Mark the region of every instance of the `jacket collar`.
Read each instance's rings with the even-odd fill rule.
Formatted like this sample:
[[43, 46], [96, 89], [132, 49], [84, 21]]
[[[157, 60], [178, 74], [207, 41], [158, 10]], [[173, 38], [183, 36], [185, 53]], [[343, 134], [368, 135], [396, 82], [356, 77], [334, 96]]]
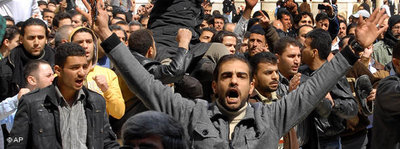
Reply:
[[[58, 97], [56, 89], [56, 85], [58, 78], [59, 77], [56, 77], [53, 82], [53, 84], [49, 86], [49, 91], [45, 100], [45, 104], [47, 100], [48, 101], [55, 106], [59, 106], [61, 102], [59, 97], [58, 99]], [[85, 95], [83, 101], [84, 107], [88, 108], [93, 109], [92, 103], [94, 103], [94, 102], [89, 93], [88, 89], [84, 86], [81, 88]]]

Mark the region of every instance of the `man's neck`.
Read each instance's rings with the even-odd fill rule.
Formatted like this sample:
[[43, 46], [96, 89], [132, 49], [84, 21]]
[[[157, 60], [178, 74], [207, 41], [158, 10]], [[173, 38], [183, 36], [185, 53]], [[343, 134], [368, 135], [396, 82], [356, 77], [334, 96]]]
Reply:
[[70, 106], [72, 105], [75, 100], [76, 92], [78, 91], [74, 90], [71, 90], [67, 88], [60, 83], [63, 83], [59, 80], [58, 79], [57, 86], [63, 97]]
[[318, 58], [314, 60], [309, 66], [310, 69], [314, 71], [320, 68], [326, 61], [327, 60], [322, 60]]
[[272, 92], [267, 91], [257, 90], [261, 95], [271, 100], [272, 98]]

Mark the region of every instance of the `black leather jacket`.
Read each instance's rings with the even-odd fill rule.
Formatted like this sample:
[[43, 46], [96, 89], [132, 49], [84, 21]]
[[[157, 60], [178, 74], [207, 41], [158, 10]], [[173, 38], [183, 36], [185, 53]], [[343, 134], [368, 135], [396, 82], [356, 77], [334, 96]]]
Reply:
[[[62, 148], [62, 144], [60, 128], [60, 114], [58, 108], [59, 102], [57, 98], [55, 87], [56, 78], [53, 83], [53, 84], [43, 89], [33, 91], [23, 96], [19, 103], [17, 112], [15, 116], [14, 123], [10, 136], [12, 139], [6, 148], [13, 149], [29, 148], [36, 149], [55, 149]], [[107, 148], [120, 148], [116, 140], [116, 136], [111, 129], [106, 112], [106, 106], [104, 98], [100, 95], [83, 87], [83, 90], [86, 96], [84, 100], [84, 107], [86, 115], [88, 128], [87, 131], [87, 147], [91, 149], [93, 148], [98, 149]]]
[[160, 80], [163, 84], [167, 84], [176, 82], [182, 79], [192, 59], [193, 55], [187, 52], [187, 50], [182, 48], [178, 48], [176, 55], [173, 57], [171, 57], [171, 61], [169, 65], [162, 65], [160, 62], [147, 58], [140, 54], [134, 51], [131, 51], [132, 53], [142, 66], [152, 74], [153, 74], [154, 78]]

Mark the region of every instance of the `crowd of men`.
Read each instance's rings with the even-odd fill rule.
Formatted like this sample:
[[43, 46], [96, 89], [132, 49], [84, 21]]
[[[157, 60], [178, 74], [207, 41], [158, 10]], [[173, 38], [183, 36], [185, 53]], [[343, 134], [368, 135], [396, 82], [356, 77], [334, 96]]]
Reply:
[[312, 13], [306, 0], [299, 4], [293, 0], [278, 1], [274, 16], [269, 16], [265, 10], [253, 11], [259, 0], [245, 0], [245, 6], [236, 8], [233, 1], [225, 0], [223, 11], [213, 10], [213, 3], [206, 0], [152, 0], [148, 5], [141, 5], [137, 8], [134, 0], [61, 1], [11, 0], [0, 2], [0, 119], [0, 148], [158, 148], [205, 148], [332, 149], [400, 148], [399, 106], [400, 92], [400, 16], [388, 11], [388, 0], [384, 1], [384, 8], [375, 8], [365, 1], [354, 4], [354, 12], [348, 17], [338, 12], [337, 0], [325, 1], [319, 5], [317, 14]]

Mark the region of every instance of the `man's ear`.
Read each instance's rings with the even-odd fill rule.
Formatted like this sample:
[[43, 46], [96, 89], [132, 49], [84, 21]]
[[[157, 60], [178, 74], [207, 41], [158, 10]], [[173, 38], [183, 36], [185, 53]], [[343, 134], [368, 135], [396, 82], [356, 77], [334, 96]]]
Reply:
[[217, 83], [214, 81], [212, 81], [212, 88], [215, 95], [217, 92]]
[[23, 44], [23, 41], [22, 43], [23, 39], [23, 35], [21, 34], [19, 37], [19, 44]]
[[55, 74], [57, 74], [57, 76], [61, 76], [60, 75], [62, 69], [59, 65], [55, 65], [54, 68]]
[[279, 65], [280, 58], [281, 57], [277, 54], [274, 55], [277, 57], [277, 62]]
[[319, 54], [317, 49], [312, 49], [312, 54], [313, 52], [312, 57], [314, 58], [318, 56], [319, 58]]
[[32, 86], [36, 86], [37, 82], [35, 78], [36, 77], [30, 76], [29, 76], [25, 79], [27, 79], [28, 84]]
[[4, 39], [3, 43], [1, 43], [7, 47], [9, 46], [10, 42], [10, 40], [8, 39]]
[[253, 79], [250, 83], [250, 87], [249, 94], [250, 96], [253, 92], [255, 87], [254, 84], [255, 79]]

